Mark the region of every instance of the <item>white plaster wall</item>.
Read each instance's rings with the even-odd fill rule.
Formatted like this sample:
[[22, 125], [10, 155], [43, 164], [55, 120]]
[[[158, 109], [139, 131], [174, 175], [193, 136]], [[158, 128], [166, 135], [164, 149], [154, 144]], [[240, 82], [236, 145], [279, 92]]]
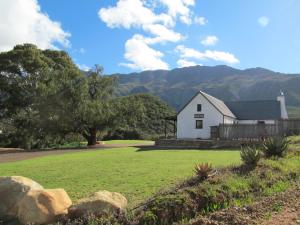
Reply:
[[277, 99], [280, 103], [281, 111], [281, 119], [288, 119], [288, 115], [285, 102], [285, 95], [284, 97], [283, 92], [281, 95], [277, 97]]
[[[258, 122], [258, 120], [239, 120], [238, 121], [237, 123], [240, 124], [257, 124]], [[259, 120], [260, 121], [264, 121], [266, 125], [267, 124], [275, 124], [275, 120]]]
[[224, 116], [224, 124], [232, 124], [236, 122], [236, 119], [235, 118], [227, 117], [229, 116]]
[[[177, 138], [181, 139], [188, 138], [194, 138], [209, 139], [211, 134], [210, 126], [217, 126], [221, 123], [223, 123], [223, 115], [205, 98], [199, 93], [177, 116]], [[197, 118], [194, 118], [194, 114], [204, 114], [204, 118], [202, 118], [203, 122], [203, 129], [196, 129], [196, 122]], [[197, 112], [197, 104], [202, 104], [202, 112]]]

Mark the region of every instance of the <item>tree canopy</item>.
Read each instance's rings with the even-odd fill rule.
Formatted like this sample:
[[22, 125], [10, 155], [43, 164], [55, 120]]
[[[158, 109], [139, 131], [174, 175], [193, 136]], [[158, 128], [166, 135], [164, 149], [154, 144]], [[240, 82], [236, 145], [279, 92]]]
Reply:
[[104, 76], [102, 67], [96, 66], [87, 73], [83, 73], [72, 61], [66, 52], [51, 50], [41, 50], [32, 44], [17, 45], [12, 51], [0, 53], [0, 139], [0, 145], [27, 148], [25, 149], [50, 147], [65, 140], [66, 136], [70, 134], [78, 134], [85, 138], [89, 145], [95, 145], [100, 133], [106, 133], [106, 137], [129, 137], [141, 137], [160, 136], [164, 131], [163, 117], [174, 113], [167, 105], [160, 100], [150, 95], [135, 95], [123, 97], [115, 97], [114, 92], [118, 80], [113, 76]]

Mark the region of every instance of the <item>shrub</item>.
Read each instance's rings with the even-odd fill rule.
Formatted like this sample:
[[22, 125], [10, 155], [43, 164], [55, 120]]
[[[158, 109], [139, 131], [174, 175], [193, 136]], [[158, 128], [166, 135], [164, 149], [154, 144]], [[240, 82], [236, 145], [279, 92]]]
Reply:
[[196, 165], [194, 170], [197, 176], [201, 179], [203, 179], [203, 180], [208, 178], [209, 174], [212, 170], [212, 164], [206, 163], [203, 163]]
[[268, 138], [264, 143], [263, 146], [264, 155], [268, 158], [273, 157], [284, 157], [288, 149], [290, 141], [287, 138], [283, 137], [276, 137], [272, 138]]
[[241, 147], [241, 149], [240, 153], [241, 159], [245, 165], [250, 166], [256, 166], [260, 159], [261, 155], [259, 150], [255, 147], [245, 146], [246, 147]]
[[130, 130], [116, 129], [118, 130], [111, 131], [103, 137], [103, 140], [119, 140], [117, 139], [128, 140], [126, 139], [130, 140], [134, 139], [135, 140], [144, 139], [143, 136], [142, 132], [140, 132], [136, 130]]

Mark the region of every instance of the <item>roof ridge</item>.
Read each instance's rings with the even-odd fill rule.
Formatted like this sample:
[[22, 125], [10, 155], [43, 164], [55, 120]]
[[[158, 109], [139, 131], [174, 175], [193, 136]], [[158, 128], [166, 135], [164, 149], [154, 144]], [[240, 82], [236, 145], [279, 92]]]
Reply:
[[224, 101], [224, 103], [228, 103], [243, 102], [243, 103], [246, 102], [244, 103], [251, 102], [277, 102], [279, 101], [275, 99], [273, 100], [269, 99], [271, 100], [247, 100], [233, 101]]

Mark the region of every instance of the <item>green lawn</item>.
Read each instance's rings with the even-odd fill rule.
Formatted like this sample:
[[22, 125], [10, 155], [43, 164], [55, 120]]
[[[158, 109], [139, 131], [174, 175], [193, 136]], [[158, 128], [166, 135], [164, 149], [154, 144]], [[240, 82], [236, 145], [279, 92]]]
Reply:
[[[110, 140], [106, 141], [102, 141], [104, 144], [109, 145], [127, 145], [131, 145], [148, 144], [154, 144], [154, 141], [144, 140]], [[85, 141], [81, 142], [73, 142], [67, 143], [56, 147], [59, 148], [72, 148], [85, 147], [87, 146], [87, 142], [83, 142]]]
[[104, 144], [108, 145], [113, 144], [117, 144], [132, 145], [147, 144], [154, 144], [154, 141], [142, 140], [111, 140], [107, 141], [103, 141], [104, 143]]
[[128, 198], [131, 207], [135, 204], [150, 196], [159, 190], [174, 184], [180, 180], [192, 175], [194, 164], [202, 162], [210, 162], [217, 167], [225, 166], [240, 163], [239, 151], [216, 151], [210, 150], [206, 151], [192, 150], [161, 150], [137, 151], [137, 148], [129, 147], [115, 149], [69, 153], [62, 155], [50, 156], [46, 156], [23, 161], [0, 164], [0, 176], [20, 175], [28, 177], [40, 183], [46, 188], [64, 188], [69, 194], [72, 199], [76, 200], [98, 190], [106, 190], [119, 192], [123, 194]]

